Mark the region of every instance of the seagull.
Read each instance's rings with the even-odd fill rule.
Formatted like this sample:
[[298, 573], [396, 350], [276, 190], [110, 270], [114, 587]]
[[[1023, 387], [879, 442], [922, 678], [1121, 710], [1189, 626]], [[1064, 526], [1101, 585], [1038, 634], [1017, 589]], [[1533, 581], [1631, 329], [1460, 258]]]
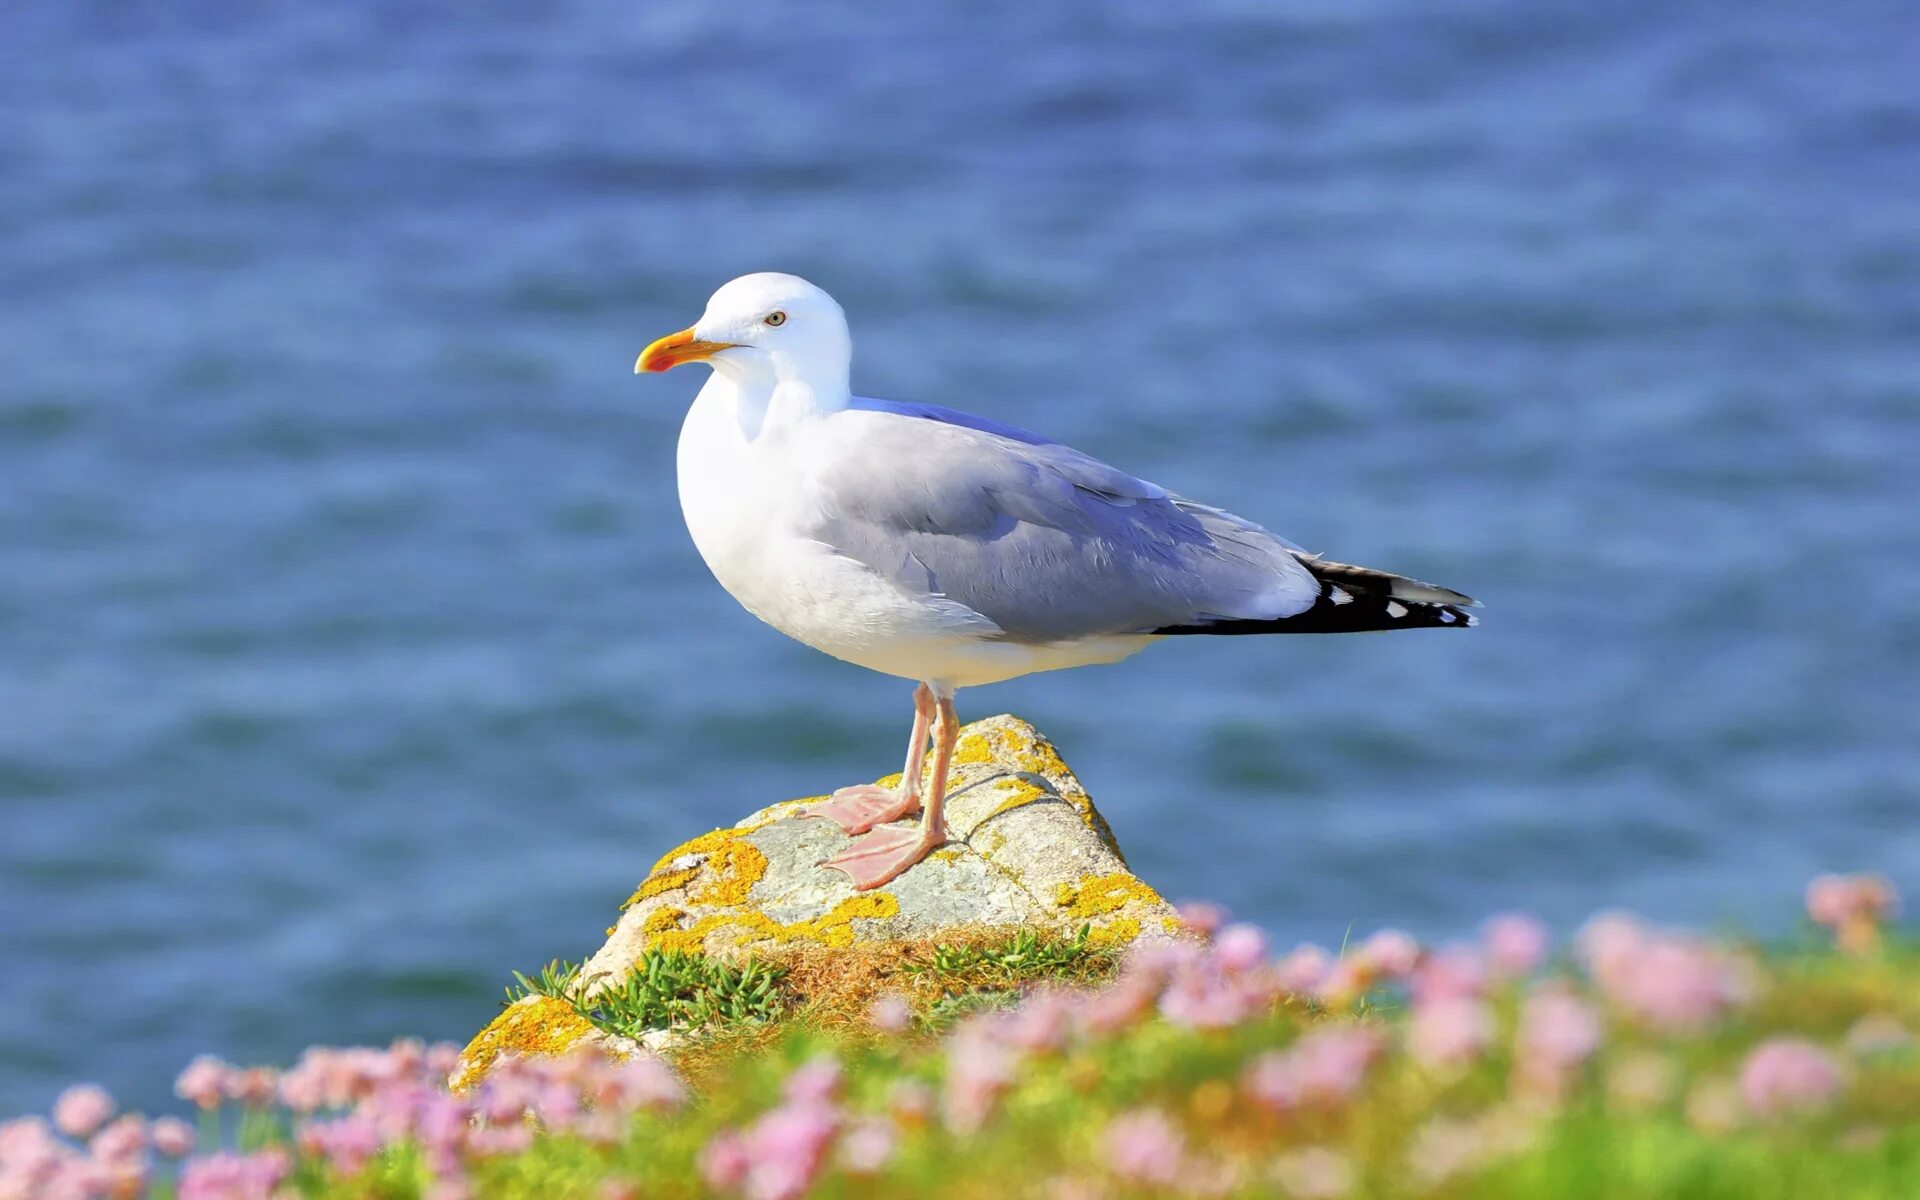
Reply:
[[1379, 570], [1329, 561], [1236, 515], [1173, 493], [1042, 435], [947, 407], [858, 397], [850, 389], [851, 337], [843, 309], [824, 290], [794, 275], [756, 272], [722, 285], [693, 326], [650, 343], [636, 360], [636, 374], [703, 362], [713, 369], [685, 417], [677, 449], [678, 496], [695, 546], [719, 583], [754, 616], [815, 650], [915, 684], [912, 732], [900, 784], [846, 786], [801, 815], [831, 819], [854, 839], [843, 853], [821, 864], [845, 873], [862, 892], [888, 883], [943, 843], [946, 782], [958, 734], [955, 692], [1038, 672], [1116, 662], [1168, 637], [1365, 631], [1472, 626], [1474, 601], [1461, 593]]

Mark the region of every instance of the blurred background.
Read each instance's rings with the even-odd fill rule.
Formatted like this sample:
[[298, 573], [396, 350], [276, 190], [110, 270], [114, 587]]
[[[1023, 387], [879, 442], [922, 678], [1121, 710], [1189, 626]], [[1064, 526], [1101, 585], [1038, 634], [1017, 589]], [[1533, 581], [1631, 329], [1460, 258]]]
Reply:
[[666, 847], [759, 806], [897, 770], [910, 689], [794, 645], [742, 612], [710, 579], [680, 524], [672, 443], [702, 371], [635, 380], [633, 356], [739, 272], [793, 270], [832, 290], [852, 316], [859, 391], [953, 404], [1033, 427], [1332, 554], [1464, 588], [1488, 604], [1475, 634], [1179, 643], [1127, 662], [961, 694], [963, 717], [1013, 710], [1039, 723], [1086, 780], [1141, 874], [1172, 896], [1218, 899], [1286, 944], [1399, 924], [1429, 938], [1468, 935], [1488, 912], [1524, 907], [1566, 930], [1603, 905], [1774, 936], [1793, 929], [1802, 883], [1817, 869], [1880, 869], [1911, 892], [1920, 873], [1920, 542], [1913, 461], [1920, 452], [1920, 28], [1904, 4], [1373, 2], [955, 6], [872, 19], [866, 5], [486, 4], [431, 18], [399, 6], [10, 4], [0, 20], [0, 1113], [44, 1107], [64, 1082], [94, 1078], [135, 1104], [158, 1105], [192, 1053], [286, 1062], [308, 1043], [467, 1036], [492, 1015], [510, 970], [592, 951], [619, 902]]

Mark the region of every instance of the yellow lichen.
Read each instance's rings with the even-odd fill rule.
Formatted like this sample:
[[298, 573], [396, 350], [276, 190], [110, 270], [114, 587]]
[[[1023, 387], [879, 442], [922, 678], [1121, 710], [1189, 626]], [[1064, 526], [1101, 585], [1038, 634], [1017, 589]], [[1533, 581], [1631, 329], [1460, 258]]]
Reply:
[[1124, 944], [1132, 942], [1140, 934], [1140, 923], [1135, 917], [1119, 916], [1098, 926], [1089, 928], [1087, 941], [1091, 945], [1099, 946]]
[[1009, 796], [997, 806], [988, 819], [1035, 801], [1052, 797], [1054, 793], [1024, 777], [1009, 777]]
[[[1055, 903], [1068, 911], [1072, 918], [1085, 919], [1101, 916], [1118, 911], [1134, 900], [1153, 905], [1164, 904], [1162, 898], [1150, 886], [1124, 871], [1105, 875], [1084, 878], [1076, 885], [1061, 884], [1056, 890]], [[1134, 931], [1138, 932], [1138, 924], [1135, 920]]]
[[621, 906], [623, 911], [645, 900], [686, 885], [699, 873], [699, 867], [689, 867], [681, 870], [660, 872], [649, 876]]
[[468, 1044], [462, 1055], [459, 1073], [451, 1086], [455, 1092], [464, 1091], [482, 1079], [502, 1054], [533, 1056], [550, 1056], [559, 1054], [593, 1031], [593, 1026], [565, 1001], [547, 996], [533, 996], [508, 1006]]
[[644, 945], [652, 945], [656, 936], [677, 928], [680, 921], [685, 915], [683, 910], [662, 907], [647, 915], [642, 925], [641, 931]]
[[[743, 902], [753, 885], [764, 876], [768, 863], [762, 851], [742, 839], [760, 825], [749, 828], [723, 828], [706, 833], [672, 850], [655, 864], [650, 874], [621, 907], [625, 909], [678, 888], [689, 886], [704, 875], [707, 883], [689, 898], [702, 903], [735, 904]], [[690, 858], [703, 858], [687, 866], [674, 865]]]
[[709, 936], [721, 930], [737, 931], [734, 937], [721, 941], [721, 947], [739, 947], [763, 942], [775, 945], [797, 942], [811, 942], [835, 948], [850, 946], [855, 938], [851, 922], [857, 919], [883, 919], [898, 915], [899, 905], [895, 896], [884, 892], [864, 894], [848, 898], [817, 918], [782, 924], [754, 909], [707, 914], [684, 929], [675, 927], [681, 914], [657, 928], [651, 919], [647, 922], [644, 948], [705, 952]]
[[1021, 769], [1036, 774], [1052, 777], [1070, 776], [1071, 772], [1053, 745], [1044, 738], [1036, 735], [1030, 737], [1022, 730], [1009, 737]]
[[705, 866], [708, 879], [697, 891], [690, 891], [690, 899], [700, 903], [729, 906], [745, 903], [752, 887], [763, 878], [769, 865], [764, 853], [750, 842], [736, 838], [721, 843], [712, 853]]
[[994, 748], [985, 735], [973, 732], [960, 739], [952, 756], [952, 764], [956, 766], [982, 764], [994, 761]]
[[654, 875], [670, 869], [676, 860], [689, 856], [710, 854], [727, 842], [745, 835], [750, 830], [738, 828], [720, 828], [701, 835], [669, 851], [656, 862], [648, 874]]

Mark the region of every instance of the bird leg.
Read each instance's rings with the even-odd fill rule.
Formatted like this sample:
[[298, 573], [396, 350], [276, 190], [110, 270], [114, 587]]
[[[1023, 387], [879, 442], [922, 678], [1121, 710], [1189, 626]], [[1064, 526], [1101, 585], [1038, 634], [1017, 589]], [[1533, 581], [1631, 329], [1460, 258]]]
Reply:
[[936, 697], [933, 768], [924, 800], [924, 814], [918, 829], [890, 825], [877, 828], [854, 839], [848, 850], [821, 865], [847, 873], [856, 891], [872, 890], [896, 878], [947, 840], [944, 813], [947, 778], [959, 729], [950, 694]]
[[854, 785], [837, 789], [825, 803], [805, 809], [797, 815], [803, 817], [822, 817], [835, 821], [848, 835], [860, 835], [881, 824], [907, 817], [921, 808], [920, 790], [930, 723], [934, 713], [935, 699], [931, 689], [923, 683], [914, 692], [915, 718], [904, 769], [898, 787], [891, 790], [874, 784]]

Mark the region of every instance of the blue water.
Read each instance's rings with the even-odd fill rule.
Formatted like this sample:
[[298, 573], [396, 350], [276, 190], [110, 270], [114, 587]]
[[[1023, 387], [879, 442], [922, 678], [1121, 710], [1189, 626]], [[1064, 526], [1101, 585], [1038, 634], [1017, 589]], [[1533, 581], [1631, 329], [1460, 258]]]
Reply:
[[1920, 451], [1920, 30], [1906, 4], [1438, 3], [971, 5], [874, 17], [868, 5], [486, 4], [428, 17], [405, 6], [73, 3], [0, 11], [0, 1114], [38, 1106], [81, 1077], [154, 1105], [193, 1052], [284, 1062], [309, 1043], [466, 1035], [488, 1018], [510, 969], [592, 950], [617, 903], [664, 847], [759, 805], [896, 770], [908, 689], [789, 643], [736, 608], [709, 578], [679, 524], [671, 445], [699, 372], [633, 379], [637, 349], [696, 316], [714, 286], [748, 269], [796, 270], [835, 292], [855, 322], [857, 388], [961, 406], [1038, 429], [1333, 554], [1461, 587], [1488, 603], [1475, 633], [1167, 644], [1126, 663], [961, 694], [963, 716], [1018, 711], [1050, 733], [1099, 799], [1138, 869], [1171, 895], [1214, 897], [1290, 942], [1391, 923], [1446, 937], [1505, 907], [1534, 909], [1564, 928], [1605, 904], [1764, 932], [1790, 928], [1803, 879], [1821, 868], [1877, 868], [1920, 893], [1920, 538], [1913, 462]]

